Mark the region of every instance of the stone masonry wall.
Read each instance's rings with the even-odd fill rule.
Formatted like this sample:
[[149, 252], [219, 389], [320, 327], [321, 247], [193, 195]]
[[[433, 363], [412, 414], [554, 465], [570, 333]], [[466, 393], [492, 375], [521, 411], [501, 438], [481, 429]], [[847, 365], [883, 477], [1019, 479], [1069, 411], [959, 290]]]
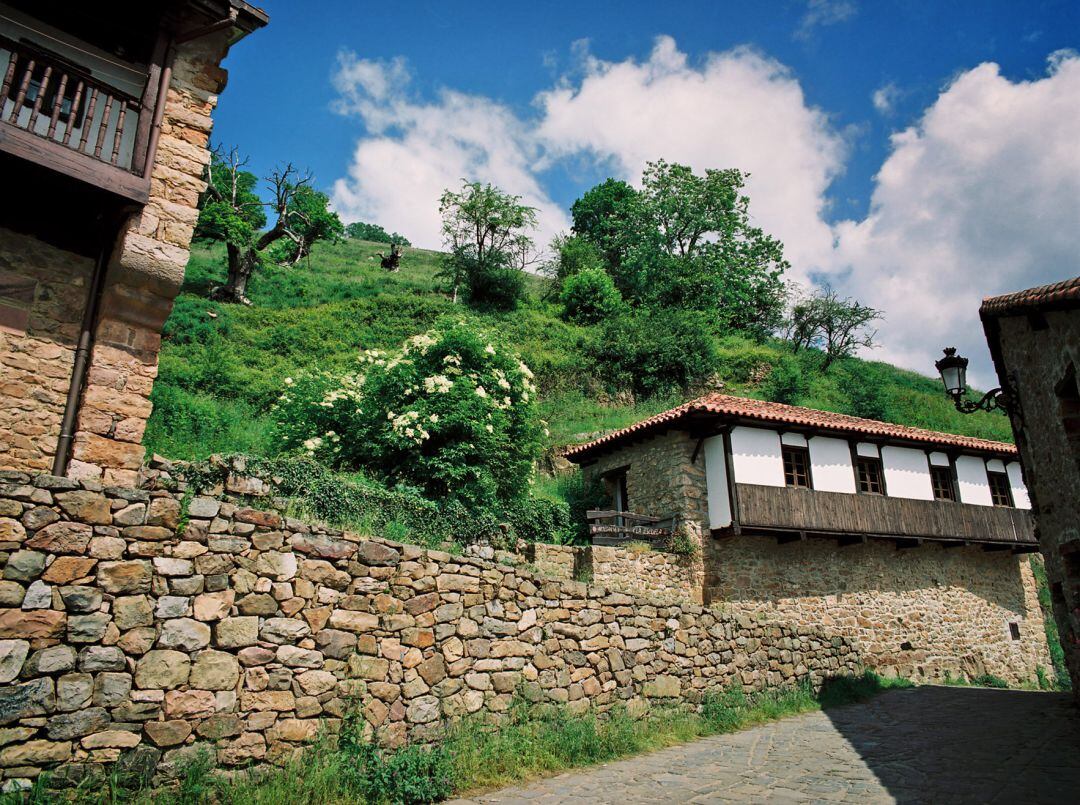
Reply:
[[[856, 641], [866, 666], [918, 680], [941, 680], [945, 674], [970, 677], [991, 673], [1013, 684], [1035, 680], [1037, 666], [1051, 672], [1042, 614], [1028, 555], [1015, 556], [1007, 552], [987, 552], [976, 546], [946, 549], [934, 544], [899, 551], [886, 540], [839, 548], [834, 541], [821, 539], [779, 544], [769, 537], [729, 536], [715, 539], [708, 562], [709, 574], [705, 597], [730, 613], [777, 618], [793, 624], [815, 624]], [[1010, 624], [1018, 626], [1019, 639], [1012, 638]]]
[[1073, 395], [1080, 376], [1080, 309], [1045, 312], [1046, 327], [1033, 327], [1026, 314], [999, 318], [1000, 333], [997, 339], [1005, 365], [998, 372], [1016, 372], [1015, 381], [1004, 375], [1000, 380], [1015, 389], [1020, 399], [1022, 416], [1013, 419], [1027, 487], [1032, 500], [1041, 550], [1045, 558], [1055, 615], [1075, 695], [1080, 697], [1080, 401], [1069, 399], [1069, 380], [1071, 371]]
[[687, 530], [687, 534], [697, 546], [696, 556], [690, 561], [687, 571], [694, 600], [700, 603], [704, 579], [703, 550], [707, 537], [707, 502], [704, 459], [700, 454], [693, 460], [696, 443], [685, 432], [672, 431], [602, 456], [595, 463], [581, 468], [586, 481], [601, 477], [614, 470], [626, 468], [628, 509], [635, 513], [663, 517], [677, 515]]
[[75, 348], [93, 266], [92, 259], [54, 247], [41, 240], [0, 227], [0, 281], [31, 283], [26, 332], [0, 328], [0, 469], [24, 469], [40, 472], [50, 470], [53, 460], [71, 374]]
[[195, 496], [185, 510], [175, 494], [103, 487], [95, 481], [4, 473], [0, 478], [0, 766], [7, 790], [19, 790], [47, 768], [61, 781], [74, 783], [118, 760], [166, 774], [199, 747], [209, 748], [223, 767], [283, 760], [355, 707], [385, 744], [428, 739], [450, 718], [480, 712], [495, 715], [506, 710], [516, 691], [534, 701], [603, 710], [620, 701], [637, 710], [654, 700], [697, 700], [708, 689], [735, 683], [754, 688], [855, 673], [860, 659], [852, 642], [814, 623], [785, 624], [714, 612], [695, 604], [665, 605], [579, 582], [549, 580], [522, 569], [314, 527], [269, 513]]
[[701, 593], [694, 561], [671, 553], [646, 548], [599, 546], [593, 546], [589, 551], [591, 555], [592, 581], [613, 590], [639, 596], [657, 603], [667, 603], [701, 601]]
[[178, 51], [167, 96], [159, 142], [151, 174], [150, 201], [127, 221], [109, 265], [86, 385], [83, 393], [69, 473], [70, 477], [99, 479], [107, 484], [135, 485], [145, 451], [140, 442], [152, 409], [149, 397], [157, 372], [160, 332], [182, 282], [197, 214], [198, 197], [205, 187], [203, 171], [210, 158], [211, 115], [227, 76], [219, 66], [227, 51], [227, 31], [186, 42]]

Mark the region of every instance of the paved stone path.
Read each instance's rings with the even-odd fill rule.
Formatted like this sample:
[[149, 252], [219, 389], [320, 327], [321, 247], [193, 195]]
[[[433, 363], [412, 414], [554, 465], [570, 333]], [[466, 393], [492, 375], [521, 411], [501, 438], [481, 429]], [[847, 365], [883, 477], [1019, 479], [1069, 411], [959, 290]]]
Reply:
[[885, 693], [869, 703], [798, 716], [731, 735], [717, 736], [637, 757], [481, 795], [457, 803], [607, 803], [804, 802], [1059, 803], [1080, 801], [1080, 713], [1072, 705], [1070, 695], [930, 686]]

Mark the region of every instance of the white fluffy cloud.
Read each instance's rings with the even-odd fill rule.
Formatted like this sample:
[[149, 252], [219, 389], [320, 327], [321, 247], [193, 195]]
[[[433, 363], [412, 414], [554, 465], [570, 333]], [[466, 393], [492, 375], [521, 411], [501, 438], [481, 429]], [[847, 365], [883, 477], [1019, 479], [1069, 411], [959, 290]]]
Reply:
[[1055, 281], [1076, 274], [1080, 242], [1080, 60], [1073, 53], [1053, 54], [1046, 77], [1015, 83], [1002, 76], [996, 64], [983, 64], [956, 77], [915, 125], [893, 135], [891, 152], [877, 176], [868, 218], [837, 225], [836, 270], [850, 271], [842, 287], [864, 301], [885, 311], [887, 318], [881, 329], [882, 357], [922, 371], [930, 371], [939, 347], [954, 345], [973, 357], [977, 382], [994, 383], [977, 314], [981, 297]]
[[368, 134], [357, 142], [347, 176], [336, 181], [333, 190], [333, 204], [346, 220], [367, 220], [401, 232], [418, 245], [434, 249], [441, 245], [441, 226], [437, 202], [444, 188], [456, 188], [463, 179], [491, 182], [504, 190], [522, 196], [524, 202], [537, 208], [541, 232], [548, 235], [568, 227], [567, 212], [552, 202], [536, 177], [540, 149], [528, 127], [506, 107], [487, 98], [444, 89], [432, 103], [413, 101], [408, 94], [408, 71], [403, 61], [375, 62], [342, 53], [334, 82], [340, 94], [337, 111], [361, 117]]
[[1011, 82], [991, 63], [957, 75], [916, 124], [892, 136], [891, 151], [876, 177], [868, 217], [831, 226], [826, 220], [828, 186], [844, 166], [846, 142], [824, 112], [809, 105], [795, 76], [781, 64], [755, 50], [740, 47], [691, 62], [670, 37], [660, 37], [647, 59], [607, 62], [592, 57], [582, 44], [576, 70], [536, 96], [532, 113], [524, 116], [489, 98], [443, 89], [430, 100], [417, 100], [409, 93], [407, 65], [402, 61], [374, 62], [343, 54], [335, 80], [341, 113], [359, 116], [366, 130], [356, 146], [348, 173], [334, 185], [334, 204], [347, 220], [365, 219], [405, 233], [420, 246], [440, 246], [437, 200], [442, 190], [465, 178], [493, 182], [539, 208], [541, 242], [568, 225], [567, 211], [553, 202], [542, 181], [544, 169], [585, 159], [619, 177], [637, 181], [645, 162], [661, 156], [696, 168], [737, 167], [750, 173], [751, 211], [757, 223], [783, 241], [796, 278], [826, 274], [837, 288], [885, 311], [878, 356], [927, 373], [940, 346], [956, 345], [973, 357], [976, 380], [993, 382], [976, 313], [982, 296], [1056, 280], [1075, 273], [1080, 242], [1080, 59], [1073, 51], [1052, 54], [1046, 76], [1031, 81]]

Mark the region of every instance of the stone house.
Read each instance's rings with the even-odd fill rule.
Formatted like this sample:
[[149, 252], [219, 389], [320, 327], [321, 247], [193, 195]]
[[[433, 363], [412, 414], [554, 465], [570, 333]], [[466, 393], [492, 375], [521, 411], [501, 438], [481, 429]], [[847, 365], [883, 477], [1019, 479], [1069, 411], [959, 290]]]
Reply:
[[140, 441], [151, 409], [149, 396], [156, 373], [161, 330], [182, 280], [208, 156], [211, 114], [227, 76], [219, 65], [233, 42], [267, 22], [266, 14], [241, 0], [178, 0], [171, 2], [64, 3], [57, 0], [5, 0], [0, 5], [0, 164], [6, 195], [0, 229], [0, 468], [97, 479], [109, 484], [133, 484], [145, 453]]
[[1034, 680], [1037, 667], [1050, 668], [1043, 621], [1027, 553], [1036, 552], [1028, 495], [1014, 445], [713, 393], [568, 451], [567, 457], [608, 490], [613, 511], [632, 513], [624, 518], [606, 516], [629, 526], [640, 515], [676, 520], [699, 549], [683, 563], [688, 596], [731, 612], [823, 624], [859, 642], [861, 656], [873, 666], [917, 678], [991, 673], [1012, 681]]
[[1011, 418], [1034, 508], [1037, 536], [1046, 565], [1055, 616], [1075, 692], [1080, 689], [1080, 496], [1080, 293], [1080, 277], [984, 300], [980, 313], [1001, 387], [1019, 406]]

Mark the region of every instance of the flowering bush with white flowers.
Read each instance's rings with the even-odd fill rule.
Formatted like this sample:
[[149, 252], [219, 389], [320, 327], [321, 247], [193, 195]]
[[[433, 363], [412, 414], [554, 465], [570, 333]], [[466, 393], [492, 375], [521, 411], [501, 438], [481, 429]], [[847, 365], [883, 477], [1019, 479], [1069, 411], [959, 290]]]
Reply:
[[434, 500], [456, 500], [474, 509], [521, 499], [528, 494], [535, 462], [541, 447], [544, 426], [538, 417], [532, 371], [515, 354], [499, 345], [497, 337], [460, 321], [410, 338], [397, 352], [363, 351], [356, 372], [343, 375], [320, 372], [285, 380], [286, 387], [275, 407], [275, 418], [286, 448], [297, 450], [338, 469], [355, 469], [378, 474], [390, 483], [417, 487]]

